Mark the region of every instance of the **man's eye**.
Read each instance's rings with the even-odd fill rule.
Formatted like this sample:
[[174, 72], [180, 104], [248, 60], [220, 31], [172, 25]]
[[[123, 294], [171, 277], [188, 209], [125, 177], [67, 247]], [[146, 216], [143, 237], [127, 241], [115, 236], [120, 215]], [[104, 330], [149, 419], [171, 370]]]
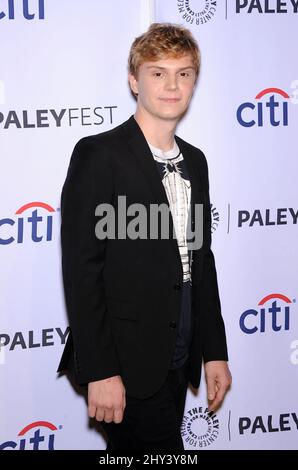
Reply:
[[157, 77], [159, 77], [163, 74], [160, 72], [154, 72], [153, 75]]
[[190, 73], [188, 72], [181, 72], [181, 75], [184, 77], [189, 77], [190, 75]]

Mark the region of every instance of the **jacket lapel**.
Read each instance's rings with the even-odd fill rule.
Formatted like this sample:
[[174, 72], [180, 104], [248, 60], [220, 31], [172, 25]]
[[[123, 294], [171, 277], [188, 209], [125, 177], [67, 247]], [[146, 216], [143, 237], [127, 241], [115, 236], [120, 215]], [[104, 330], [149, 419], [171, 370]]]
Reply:
[[191, 185], [191, 192], [192, 206], [196, 203], [203, 203], [204, 201], [203, 194], [203, 190], [202, 179], [198, 163], [196, 166], [195, 161], [198, 157], [194, 150], [190, 149], [185, 142], [179, 137], [175, 135], [175, 138], [180, 149], [183, 155], [189, 174]]
[[152, 202], [157, 203], [164, 203], [168, 204], [167, 196], [163, 185], [155, 162], [150, 149], [144, 136], [139, 126], [132, 115], [123, 125], [128, 133], [127, 141], [129, 145], [131, 153], [133, 156], [138, 167], [143, 173], [147, 184], [148, 184], [154, 199]]

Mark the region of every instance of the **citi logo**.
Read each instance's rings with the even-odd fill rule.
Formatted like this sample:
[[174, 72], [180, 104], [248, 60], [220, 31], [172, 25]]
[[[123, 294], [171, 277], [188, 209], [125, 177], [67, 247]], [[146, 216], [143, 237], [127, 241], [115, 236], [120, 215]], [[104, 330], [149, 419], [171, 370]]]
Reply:
[[[37, 243], [43, 241], [51, 241], [53, 233], [53, 217], [56, 211], [53, 207], [48, 204], [41, 202], [31, 202], [22, 206], [15, 212], [16, 218], [4, 218], [0, 219], [0, 245], [8, 245], [14, 243], [24, 243], [24, 239], [27, 239]], [[42, 215], [38, 214], [42, 210]]]
[[28, 0], [19, 1], [15, 2], [14, 0], [8, 0], [5, 2], [7, 6], [5, 10], [0, 12], [0, 20], [5, 18], [10, 20], [14, 20], [16, 16], [18, 17], [23, 16], [24, 19], [29, 20], [35, 20], [33, 19], [44, 20], [45, 18], [45, 9], [44, 0], [40, 0], [36, 1]]
[[10, 449], [21, 450], [54, 450], [54, 441], [56, 433], [62, 426], [57, 427], [53, 424], [49, 422], [45, 421], [37, 421], [28, 425], [19, 432], [17, 441], [7, 441], [1, 444], [0, 445], [0, 450]]
[[240, 125], [247, 128], [255, 126], [262, 127], [267, 125], [275, 127], [284, 127], [288, 126], [289, 118], [288, 106], [290, 97], [288, 93], [278, 88], [266, 88], [257, 94], [254, 99], [254, 102], [245, 102], [240, 105], [237, 110], [237, 119]]
[[[290, 328], [290, 305], [292, 302], [288, 297], [282, 294], [276, 293], [268, 295], [258, 302], [259, 309], [250, 309], [245, 311], [241, 314], [239, 322], [240, 328], [245, 334], [264, 333], [267, 331], [279, 332], [280, 331], [288, 331]], [[296, 302], [295, 298], [293, 302]]]

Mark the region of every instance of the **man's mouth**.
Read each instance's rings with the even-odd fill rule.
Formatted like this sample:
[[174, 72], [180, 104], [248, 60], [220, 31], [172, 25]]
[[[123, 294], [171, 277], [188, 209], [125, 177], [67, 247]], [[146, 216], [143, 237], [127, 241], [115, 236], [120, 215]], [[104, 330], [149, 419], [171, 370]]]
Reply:
[[160, 98], [161, 100], [166, 102], [173, 103], [180, 101], [180, 99], [178, 98]]

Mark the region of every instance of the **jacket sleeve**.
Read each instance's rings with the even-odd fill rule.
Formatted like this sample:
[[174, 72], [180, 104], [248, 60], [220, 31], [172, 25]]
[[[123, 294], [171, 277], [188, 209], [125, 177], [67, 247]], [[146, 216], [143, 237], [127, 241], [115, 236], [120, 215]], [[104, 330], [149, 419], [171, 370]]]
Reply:
[[216, 269], [214, 255], [211, 248], [211, 209], [209, 191], [209, 186], [208, 167], [205, 155], [201, 153], [202, 157], [202, 174], [204, 185], [205, 202], [204, 207], [203, 256], [203, 268], [201, 280], [198, 291], [199, 299], [200, 318], [202, 343], [203, 350], [202, 350], [204, 362], [215, 360], [223, 360], [228, 361], [228, 357], [225, 328], [221, 312], [221, 306], [219, 294]]
[[103, 273], [107, 240], [99, 240], [95, 234], [95, 227], [96, 223], [95, 208], [100, 203], [112, 203], [113, 197], [113, 172], [107, 149], [99, 145], [93, 137], [87, 137], [80, 140], [76, 145], [72, 154], [65, 182], [62, 189], [61, 200], [61, 237], [63, 282], [67, 309], [73, 345], [73, 351], [76, 368], [76, 379], [79, 384], [85, 384], [91, 381], [99, 380], [120, 374], [120, 368], [108, 316], [106, 310]]

